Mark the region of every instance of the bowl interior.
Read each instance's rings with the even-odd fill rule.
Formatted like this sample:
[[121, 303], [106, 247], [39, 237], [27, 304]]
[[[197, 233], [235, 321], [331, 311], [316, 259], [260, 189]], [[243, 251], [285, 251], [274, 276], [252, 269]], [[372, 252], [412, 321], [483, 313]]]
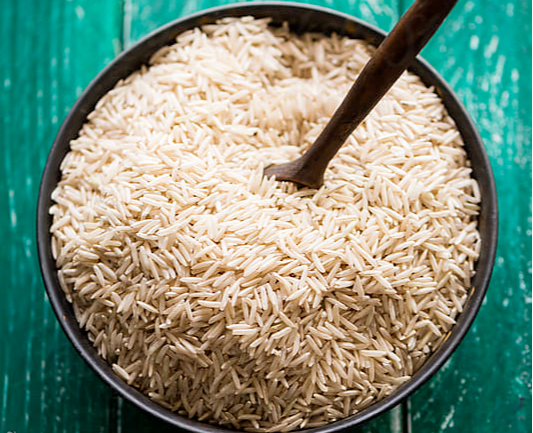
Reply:
[[[386, 37], [384, 32], [353, 17], [324, 8], [284, 2], [262, 2], [233, 5], [210, 9], [170, 23], [147, 36], [115, 59], [95, 78], [75, 104], [62, 125], [48, 157], [41, 182], [37, 216], [37, 235], [40, 266], [46, 289], [53, 308], [66, 334], [78, 352], [103, 381], [122, 396], [149, 413], [174, 425], [194, 432], [211, 433], [232, 431], [225, 428], [204, 424], [175, 414], [153, 402], [143, 394], [129, 386], [116, 375], [108, 364], [101, 359], [88, 339], [86, 332], [81, 330], [75, 318], [71, 304], [67, 301], [59, 285], [56, 266], [51, 253], [50, 230], [52, 219], [48, 212], [52, 203], [51, 194], [60, 178], [60, 164], [69, 149], [69, 142], [76, 137], [87, 116], [93, 109], [99, 99], [115, 85], [118, 80], [127, 76], [146, 63], [153, 53], [161, 47], [172, 43], [178, 34], [197, 26], [213, 23], [223, 17], [237, 17], [251, 15], [258, 18], [271, 17], [273, 26], [287, 22], [292, 30], [298, 33], [308, 32], [335, 33], [342, 35], [362, 39], [376, 46]], [[431, 356], [414, 376], [394, 393], [354, 415], [326, 426], [305, 431], [334, 432], [362, 423], [393, 407], [413, 392], [434, 374], [450, 356], [468, 330], [480, 306], [487, 288], [494, 261], [497, 236], [497, 207], [495, 186], [489, 161], [481, 140], [470, 117], [455, 95], [442, 78], [425, 62], [419, 59], [409, 69], [420, 77], [426, 85], [434, 86], [461, 133], [473, 170], [473, 175], [479, 183], [482, 200], [479, 221], [479, 229], [482, 241], [482, 250], [477, 262], [470, 295], [463, 312], [442, 346]]]

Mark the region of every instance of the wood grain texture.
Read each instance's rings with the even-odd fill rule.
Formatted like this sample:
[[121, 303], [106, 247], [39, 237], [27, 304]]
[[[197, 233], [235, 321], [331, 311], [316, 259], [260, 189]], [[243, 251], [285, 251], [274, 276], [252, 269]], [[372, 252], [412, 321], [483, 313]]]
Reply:
[[[79, 358], [60, 329], [46, 299], [38, 268], [35, 243], [35, 213], [38, 185], [46, 157], [61, 121], [88, 82], [121, 50], [160, 25], [184, 15], [228, 1], [215, 0], [0, 0], [0, 148], [3, 166], [0, 172], [0, 252], [4, 279], [0, 293], [0, 330], [5, 341], [0, 347], [0, 432], [84, 432], [177, 432], [113, 395]], [[531, 432], [531, 18], [531, 2], [526, 0], [462, 0], [449, 20], [422, 54], [452, 85], [478, 125], [493, 164], [500, 199], [500, 239], [497, 263], [487, 298], [467, 338], [444, 368], [424, 387], [410, 399], [411, 416], [403, 418], [400, 407], [350, 433], [394, 433], [410, 422], [412, 432]], [[337, 9], [359, 17], [388, 31], [411, 1], [407, 0], [314, 0], [310, 3]]]
[[[247, 2], [242, 0], [229, 1], [225, 0], [125, 0], [125, 9], [124, 42], [126, 47], [143, 36], [154, 30], [158, 27], [180, 17], [209, 8], [231, 3], [242, 3]], [[398, 14], [400, 9], [398, 0], [310, 0], [303, 3], [327, 7], [353, 15], [385, 30], [390, 30], [399, 18]]]
[[110, 416], [108, 408], [109, 392], [75, 352], [59, 327], [46, 298], [38, 269], [35, 240], [35, 213], [38, 187], [44, 162], [60, 123], [76, 98], [92, 77], [120, 50], [121, 9], [119, 3], [100, 0], [69, 2], [58, 0], [41, 2], [20, 0], [2, 3], [0, 18], [0, 133], [2, 160], [0, 179], [1, 206], [0, 225], [3, 284], [0, 290], [0, 327], [3, 339], [0, 348], [0, 432], [75, 432], [82, 431], [107, 432]]
[[474, 325], [455, 354], [431, 381], [411, 398], [412, 432], [531, 432], [531, 149], [531, 4], [530, 0], [510, 1], [461, 1], [452, 15], [422, 54], [448, 81], [465, 104], [476, 124], [489, 154], [497, 184], [500, 214], [500, 234], [496, 264], [487, 296]]

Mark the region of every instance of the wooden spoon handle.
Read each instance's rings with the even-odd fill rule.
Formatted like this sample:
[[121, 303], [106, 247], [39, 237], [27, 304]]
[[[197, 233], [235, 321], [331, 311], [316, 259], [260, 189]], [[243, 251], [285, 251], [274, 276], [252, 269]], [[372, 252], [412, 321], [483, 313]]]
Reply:
[[458, 0], [417, 0], [401, 18], [393, 29], [380, 45], [355, 82], [325, 128], [310, 148], [299, 159], [301, 169], [305, 171], [309, 170], [313, 172], [313, 176], [321, 179], [329, 162], [352, 132], [368, 114], [405, 70], [409, 66], [449, 13]]

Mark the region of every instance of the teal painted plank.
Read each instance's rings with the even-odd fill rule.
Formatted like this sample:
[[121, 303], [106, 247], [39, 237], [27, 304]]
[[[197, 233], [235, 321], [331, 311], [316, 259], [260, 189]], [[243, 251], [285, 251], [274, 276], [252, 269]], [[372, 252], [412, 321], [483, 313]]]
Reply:
[[[125, 0], [125, 12], [126, 10], [124, 39], [126, 47], [160, 26], [180, 17], [212, 7], [233, 3], [243, 3], [247, 0], [238, 0], [232, 1], [222, 0]], [[303, 3], [316, 5], [333, 9], [358, 17], [385, 30], [390, 30], [398, 19], [399, 1], [395, 0], [388, 1], [380, 0], [311, 0]]]
[[531, 2], [527, 0], [508, 1], [486, 0], [482, 1], [462, 1], [423, 53], [424, 57], [447, 79], [467, 107], [478, 127], [491, 159], [499, 195], [500, 219], [500, 233], [497, 260], [487, 297], [473, 327], [460, 347], [443, 369], [411, 399], [413, 432], [531, 432], [531, 114]]
[[71, 2], [59, 0], [48, 1], [14, 0], [1, 3], [0, 24], [0, 147], [2, 155], [2, 169], [0, 173], [0, 198], [3, 211], [0, 216], [2, 288], [0, 292], [0, 329], [3, 341], [0, 350], [0, 432], [76, 432], [80, 431], [107, 432], [110, 414], [108, 409], [109, 391], [93, 374], [74, 351], [61, 330], [46, 299], [37, 263], [35, 239], [35, 213], [38, 187], [43, 166], [55, 134], [68, 109], [90, 80], [118, 52], [121, 29], [121, 3], [102, 0]]

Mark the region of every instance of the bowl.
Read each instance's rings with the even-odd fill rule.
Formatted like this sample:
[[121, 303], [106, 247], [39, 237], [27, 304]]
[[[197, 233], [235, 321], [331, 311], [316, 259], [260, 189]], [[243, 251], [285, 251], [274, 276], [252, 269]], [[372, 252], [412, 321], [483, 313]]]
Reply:
[[[229, 432], [233, 430], [200, 422], [175, 414], [152, 401], [146, 396], [127, 384], [115, 374], [110, 365], [100, 358], [85, 332], [79, 326], [72, 308], [60, 287], [55, 262], [52, 256], [50, 229], [52, 221], [49, 209], [52, 204], [51, 195], [60, 178], [60, 164], [69, 149], [69, 142], [76, 137], [87, 116], [94, 108], [98, 100], [116, 84], [119, 79], [126, 77], [148, 61], [152, 54], [160, 48], [173, 42], [178, 34], [195, 27], [212, 23], [223, 17], [237, 17], [249, 15], [259, 18], [270, 17], [274, 26], [286, 21], [295, 33], [311, 32], [336, 33], [342, 35], [362, 39], [376, 46], [387, 36], [384, 32], [354, 17], [325, 8], [285, 2], [262, 2], [231, 5], [209, 9], [174, 21], [153, 32], [122, 53], [105, 68], [90, 84], [74, 105], [60, 128], [47, 160], [40, 187], [37, 216], [37, 235], [39, 260], [45, 287], [53, 309], [65, 333], [79, 354], [98, 376], [122, 397], [128, 400], [142, 410], [177, 427], [200, 433]], [[479, 184], [481, 196], [481, 208], [479, 218], [479, 229], [482, 241], [482, 249], [476, 264], [476, 274], [472, 281], [469, 296], [463, 311], [442, 345], [423, 365], [413, 377], [390, 395], [354, 415], [318, 428], [302, 430], [308, 432], [339, 432], [363, 423], [392, 408], [405, 399], [429, 379], [444, 363], [458, 346], [471, 325], [483, 301], [493, 267], [497, 241], [497, 202], [495, 186], [490, 163], [478, 132], [464, 107], [447, 84], [430, 65], [418, 58], [409, 69], [420, 77], [425, 84], [434, 87], [455, 122], [464, 142], [464, 146], [472, 165], [473, 173]]]

